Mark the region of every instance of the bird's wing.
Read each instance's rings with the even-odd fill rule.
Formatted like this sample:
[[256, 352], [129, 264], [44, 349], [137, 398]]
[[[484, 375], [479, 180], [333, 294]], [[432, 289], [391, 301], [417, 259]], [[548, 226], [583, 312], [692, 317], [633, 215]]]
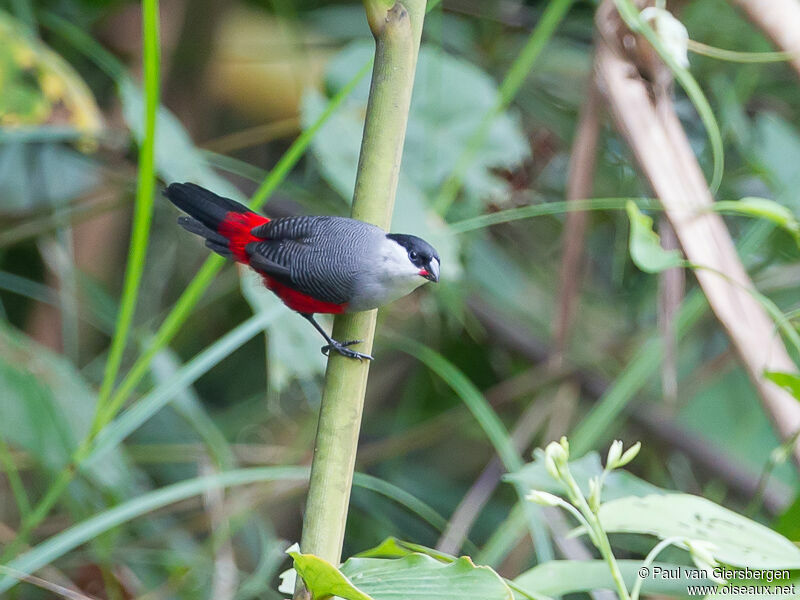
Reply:
[[350, 219], [324, 217], [292, 217], [275, 219], [266, 224], [253, 229], [251, 233], [263, 241], [249, 243], [246, 250], [250, 258], [250, 265], [257, 270], [315, 299], [336, 304], [346, 304], [352, 295], [354, 276], [358, 273], [367, 242], [365, 234], [370, 226]]

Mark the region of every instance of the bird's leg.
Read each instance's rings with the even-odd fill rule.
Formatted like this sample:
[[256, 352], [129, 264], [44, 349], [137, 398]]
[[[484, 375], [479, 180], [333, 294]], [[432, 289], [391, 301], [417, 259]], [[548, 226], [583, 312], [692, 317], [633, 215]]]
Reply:
[[313, 314], [301, 313], [303, 317], [307, 319], [324, 338], [328, 344], [321, 348], [322, 353], [327, 356], [330, 351], [333, 350], [344, 356], [360, 360], [373, 360], [373, 356], [351, 350], [346, 347], [352, 345], [363, 342], [360, 340], [354, 340], [343, 342], [339, 342], [328, 335], [324, 330], [317, 322], [314, 318]]

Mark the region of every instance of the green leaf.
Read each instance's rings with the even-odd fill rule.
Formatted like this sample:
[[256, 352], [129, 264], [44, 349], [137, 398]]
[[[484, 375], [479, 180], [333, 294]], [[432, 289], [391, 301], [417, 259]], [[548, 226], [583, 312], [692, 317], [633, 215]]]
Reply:
[[735, 201], [722, 201], [714, 203], [713, 208], [716, 212], [737, 214], [769, 220], [788, 232], [800, 243], [800, 223], [792, 211], [787, 207], [773, 200], [756, 197], [748, 197]]
[[653, 228], [653, 220], [641, 212], [633, 201], [627, 201], [626, 210], [631, 224], [629, 243], [629, 251], [634, 264], [643, 271], [649, 273], [657, 273], [670, 268], [680, 267], [685, 264], [677, 250], [666, 251], [662, 248], [660, 238]]
[[398, 559], [364, 558], [350, 558], [339, 570], [329, 563], [315, 556], [289, 551], [295, 562], [295, 567], [315, 599], [335, 596], [348, 600], [387, 600], [401, 598], [405, 600], [514, 600], [510, 589], [490, 567], [475, 566], [469, 558], [462, 557], [450, 563], [443, 563], [429, 556], [413, 553]]
[[455, 557], [422, 545], [400, 540], [394, 537], [388, 537], [377, 546], [355, 555], [360, 558], [400, 558], [415, 553], [424, 554], [442, 562], [450, 563], [456, 560]]
[[[625, 497], [634, 496], [642, 497], [654, 494], [663, 494], [668, 492], [647, 482], [624, 470], [619, 469], [611, 472], [606, 477], [602, 496], [603, 502]], [[534, 454], [534, 461], [527, 464], [516, 473], [505, 475], [504, 479], [520, 483], [528, 489], [533, 490], [539, 490], [559, 494], [564, 492], [563, 485], [547, 473], [544, 464], [543, 452], [538, 448]], [[599, 453], [591, 452], [578, 459], [569, 462], [570, 471], [586, 497], [589, 495], [589, 481], [592, 477], [599, 476], [603, 471]]]
[[763, 374], [767, 379], [780, 386], [793, 395], [796, 399], [800, 400], [800, 376], [794, 373], [768, 371]]
[[[541, 564], [519, 575], [513, 582], [526, 592], [554, 596], [558, 596], [601, 589], [615, 589], [615, 585], [607, 563], [603, 560], [556, 560]], [[672, 596], [685, 596], [687, 592], [687, 585], [715, 585], [710, 579], [693, 579], [688, 576], [688, 572], [698, 572], [694, 569], [674, 564], [656, 563], [650, 567], [651, 576], [645, 579], [642, 590], [645, 593]], [[617, 560], [628, 590], [635, 584], [642, 562], [638, 560]], [[680, 576], [662, 578], [651, 574], [656, 567], [663, 569]]]
[[638, 498], [632, 497], [619, 499], [603, 504], [598, 514], [605, 531], [648, 534], [664, 539], [672, 537], [682, 537], [710, 542], [716, 546], [712, 553], [715, 559], [725, 564], [754, 569], [800, 569], [800, 549], [784, 537], [764, 526], [701, 497], [685, 494], [665, 494]]
[[314, 599], [322, 599], [334, 596], [347, 600], [375, 600], [360, 590], [337, 568], [323, 559], [311, 554], [304, 554], [290, 549], [287, 553], [294, 559], [294, 567]]

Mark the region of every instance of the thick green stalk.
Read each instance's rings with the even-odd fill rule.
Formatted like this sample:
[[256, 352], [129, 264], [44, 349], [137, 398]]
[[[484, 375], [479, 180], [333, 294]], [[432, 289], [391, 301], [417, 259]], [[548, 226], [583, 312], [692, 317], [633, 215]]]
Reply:
[[[425, 0], [405, 0], [405, 4], [397, 3], [387, 9], [383, 2], [367, 0], [366, 5], [376, 42], [375, 60], [352, 209], [352, 217], [389, 229], [398, 179], [425, 6]], [[302, 552], [315, 554], [335, 564], [340, 562], [369, 364], [331, 353], [322, 400], [301, 544]], [[369, 353], [372, 347], [377, 310], [338, 316], [334, 326], [334, 338], [347, 340], [360, 339], [365, 341], [356, 349]], [[295, 598], [307, 598], [307, 593], [300, 589]]]

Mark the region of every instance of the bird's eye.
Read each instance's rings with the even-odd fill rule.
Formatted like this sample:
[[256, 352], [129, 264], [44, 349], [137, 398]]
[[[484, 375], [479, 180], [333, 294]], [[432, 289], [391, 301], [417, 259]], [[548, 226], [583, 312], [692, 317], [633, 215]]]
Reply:
[[418, 255], [416, 251], [410, 251], [409, 254], [409, 258], [413, 261], [417, 259], [418, 257]]

